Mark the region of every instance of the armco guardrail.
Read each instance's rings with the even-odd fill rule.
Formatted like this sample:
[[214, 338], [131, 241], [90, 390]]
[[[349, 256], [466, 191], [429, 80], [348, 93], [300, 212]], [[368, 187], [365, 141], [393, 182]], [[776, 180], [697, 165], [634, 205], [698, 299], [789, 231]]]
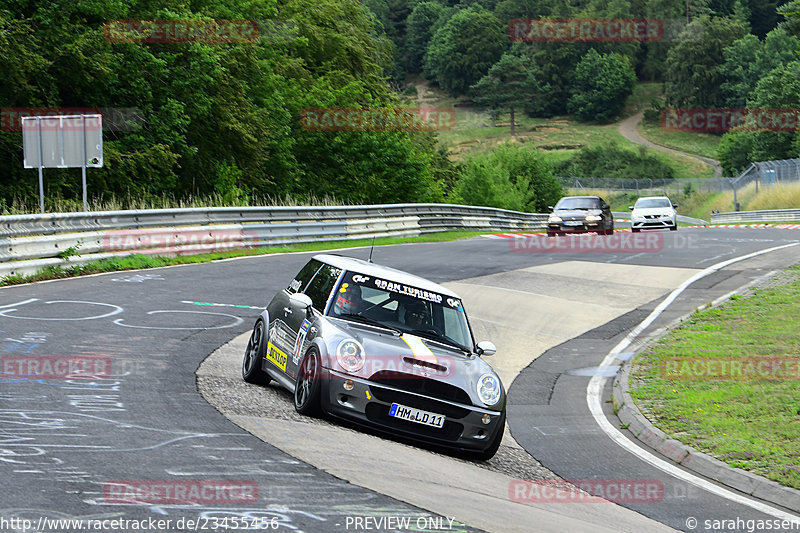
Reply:
[[772, 222], [800, 221], [800, 209], [780, 209], [778, 210], [744, 211], [738, 212], [712, 213], [711, 218], [711, 224], [734, 224], [739, 223]]
[[547, 214], [524, 213], [493, 208], [443, 204], [392, 204], [375, 206], [201, 208], [0, 216], [0, 276], [31, 274], [49, 266], [85, 263], [94, 260], [136, 253], [164, 255], [194, 254], [243, 248], [321, 241], [344, 241], [362, 238], [393, 236], [411, 236], [450, 230], [521, 231], [545, 228]]

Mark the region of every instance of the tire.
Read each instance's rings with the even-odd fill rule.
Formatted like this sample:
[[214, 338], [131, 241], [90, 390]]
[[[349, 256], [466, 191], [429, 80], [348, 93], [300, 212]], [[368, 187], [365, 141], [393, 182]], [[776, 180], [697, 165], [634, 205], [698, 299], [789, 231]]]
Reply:
[[262, 369], [261, 364], [265, 357], [267, 341], [266, 328], [263, 320], [259, 318], [254, 326], [243, 358], [242, 367], [242, 376], [245, 381], [252, 384], [267, 385], [271, 380], [270, 376]]
[[548, 231], [547, 233], [547, 237], [554, 237], [558, 234], [557, 233]]
[[304, 415], [316, 417], [322, 415], [321, 402], [321, 380], [320, 376], [321, 368], [320, 358], [316, 348], [311, 348], [305, 355], [302, 360], [298, 372], [294, 395], [294, 405], [297, 412]]
[[678, 228], [676, 223], [675, 225], [674, 225], [670, 227], [670, 231], [677, 231]]
[[639, 228], [632, 228], [632, 230], [631, 230], [633, 233], [637, 233], [641, 231], [641, 229]]
[[503, 412], [500, 419], [499, 424], [498, 432], [492, 440], [487, 449], [477, 453], [475, 456], [478, 461], [485, 461], [490, 459], [495, 455], [498, 450], [504, 435], [506, 416], [505, 412]]

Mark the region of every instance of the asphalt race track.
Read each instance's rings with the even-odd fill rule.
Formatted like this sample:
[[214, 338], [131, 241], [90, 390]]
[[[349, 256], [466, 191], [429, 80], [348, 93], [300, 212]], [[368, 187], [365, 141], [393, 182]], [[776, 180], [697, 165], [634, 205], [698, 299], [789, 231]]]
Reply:
[[[163, 521], [161, 530], [248, 529], [295, 531], [640, 531], [669, 530], [706, 531], [704, 520], [774, 520], [789, 513], [771, 504], [751, 505], [741, 496], [702, 488], [675, 473], [655, 467], [616, 444], [597, 423], [587, 403], [587, 386], [607, 354], [675, 288], [700, 271], [725, 260], [799, 241], [799, 230], [682, 228], [679, 232], [653, 232], [649, 246], [627, 249], [543, 249], [513, 238], [479, 238], [455, 242], [380, 247], [374, 251], [374, 261], [413, 272], [456, 289], [464, 299], [477, 338], [495, 341], [499, 353], [490, 359], [509, 389], [509, 433], [497, 457], [480, 465], [327, 421], [305, 420], [294, 415], [289, 396], [273, 387], [255, 388], [237, 379], [241, 344], [259, 311], [312, 254], [265, 256], [136, 272], [123, 272], [0, 289], [0, 488], [0, 531], [79, 531], [55, 519], [107, 520], [106, 531], [143, 530], [123, 520]], [[791, 246], [730, 265], [691, 284], [634, 343], [706, 303], [800, 261], [800, 246]], [[520, 479], [548, 480], [557, 476], [569, 480], [635, 480], [663, 488], [662, 496], [615, 504], [535, 501], [512, 489]], [[78, 377], [60, 370], [68, 363], [91, 365], [94, 378]], [[609, 423], [620, 428], [609, 403], [603, 402]], [[22, 374], [33, 366], [43, 373], [38, 380]], [[367, 248], [340, 252], [366, 259]], [[602, 398], [609, 398], [610, 379], [605, 381]]]

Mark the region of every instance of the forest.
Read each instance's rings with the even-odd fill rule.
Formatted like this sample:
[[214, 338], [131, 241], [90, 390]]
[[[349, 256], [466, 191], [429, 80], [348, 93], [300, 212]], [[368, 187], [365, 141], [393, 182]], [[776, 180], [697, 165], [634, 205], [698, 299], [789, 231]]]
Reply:
[[[577, 157], [558, 169], [535, 151], [510, 142], [490, 152], [457, 161], [432, 127], [334, 128], [303, 127], [310, 110], [402, 110], [414, 88], [407, 80], [420, 78], [455, 96], [468, 96], [476, 107], [510, 115], [513, 136], [514, 113], [535, 117], [571, 116], [591, 124], [616, 120], [637, 81], [662, 82], [666, 100], [646, 112], [651, 119], [664, 108], [797, 108], [800, 103], [800, 2], [782, 5], [762, 0], [628, 0], [563, 2], [555, 0], [169, 0], [0, 0], [0, 108], [0, 213], [15, 205], [38, 206], [37, 171], [23, 168], [20, 116], [50, 110], [103, 110], [104, 166], [86, 173], [92, 199], [169, 199], [179, 202], [195, 197], [211, 197], [226, 205], [245, 205], [269, 198], [350, 203], [457, 202], [541, 212], [563, 193], [555, 175], [579, 169], [604, 155]], [[514, 21], [567, 18], [659, 20], [659, 39], [581, 42], [519, 37]], [[720, 143], [720, 159], [727, 171], [736, 172], [752, 161], [798, 156], [800, 140], [796, 132], [744, 131], [725, 132]], [[81, 197], [80, 170], [46, 169], [45, 190], [47, 199], [76, 199]]]

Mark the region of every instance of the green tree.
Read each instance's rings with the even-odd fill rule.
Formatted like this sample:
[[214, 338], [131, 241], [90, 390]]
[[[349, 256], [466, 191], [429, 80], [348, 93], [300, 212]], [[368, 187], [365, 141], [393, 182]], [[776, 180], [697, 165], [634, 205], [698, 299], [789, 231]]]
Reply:
[[[0, 77], [0, 97], [3, 107], [104, 107], [133, 109], [137, 118], [125, 127], [104, 131], [105, 167], [88, 173], [90, 195], [131, 197], [137, 200], [222, 193], [226, 202], [239, 203], [254, 195], [338, 195], [350, 201], [412, 201], [442, 198], [444, 183], [453, 180], [453, 169], [445, 165], [443, 151], [433, 134], [417, 132], [313, 132], [302, 129], [299, 116], [308, 107], [382, 107], [395, 105], [385, 75], [391, 64], [391, 42], [377, 28], [375, 18], [359, 0], [287, 0], [278, 6], [273, 0], [205, 0], [201, 2], [130, 0], [123, 2], [55, 0], [0, 0], [0, 56], [16, 58], [3, 64], [10, 76]], [[262, 21], [260, 41], [225, 44], [205, 42], [171, 43], [118, 42], [105, 38], [104, 22], [127, 19], [183, 20], [188, 19], [245, 19]], [[24, 197], [37, 206], [36, 173], [22, 169], [19, 131], [0, 134], [0, 200]], [[74, 169], [53, 169], [45, 174], [46, 197], [80, 198], [81, 189]], [[405, 0], [387, 0], [387, 5], [406, 4]]]
[[746, 168], [752, 162], [751, 158], [753, 137], [749, 132], [737, 132], [728, 132], [723, 135], [717, 148], [717, 155], [723, 170], [724, 175], [729, 176], [736, 176]]
[[577, 114], [580, 119], [586, 121], [591, 120], [606, 121], [616, 116], [622, 111], [626, 100], [632, 93], [636, 80], [635, 73], [627, 58], [616, 54], [600, 54], [593, 49], [585, 55], [576, 68], [575, 81], [568, 104], [568, 111]]
[[782, 28], [777, 28], [767, 34], [764, 40], [760, 41], [756, 36], [749, 34], [735, 41], [723, 50], [725, 61], [719, 68], [724, 81], [721, 86], [727, 107], [740, 108], [745, 106], [747, 99], [760, 79], [777, 67], [786, 64], [798, 58], [797, 53], [800, 49], [800, 39], [790, 35]]
[[745, 35], [745, 30], [740, 23], [725, 17], [710, 18], [704, 15], [693, 20], [681, 34], [681, 40], [669, 50], [666, 63], [665, 94], [668, 105], [676, 107], [722, 107], [724, 100], [721, 87], [722, 79], [718, 66], [724, 62], [723, 50]]
[[424, 74], [453, 95], [464, 94], [469, 87], [477, 82], [501, 56], [506, 46], [508, 38], [505, 28], [492, 13], [478, 6], [473, 6], [457, 12], [440, 28], [434, 34], [429, 45], [425, 62]]
[[796, 36], [800, 36], [800, 0], [791, 0], [776, 8], [776, 13], [783, 16], [783, 20], [779, 23], [778, 27], [785, 29], [790, 35]]
[[721, 86], [725, 107], [740, 108], [744, 107], [748, 96], [757, 83], [759, 76], [753, 76], [758, 56], [762, 48], [762, 42], [753, 34], [748, 34], [735, 41], [729, 46], [723, 49], [724, 62], [719, 67], [723, 80]]
[[[795, 61], [776, 68], [759, 81], [747, 103], [748, 109], [800, 109], [800, 61]], [[752, 150], [750, 154], [752, 161], [760, 161], [797, 157], [796, 142], [797, 133], [782, 131], [757, 131], [752, 133]]]
[[[798, 157], [800, 153], [800, 134], [789, 131], [762, 130], [760, 125], [746, 120], [745, 124], [723, 135], [718, 151], [721, 163], [726, 172], [733, 173], [741, 170], [752, 162]], [[795, 61], [774, 69], [759, 81], [747, 102], [747, 108], [753, 110], [788, 109], [797, 109], [800, 104], [800, 61]]]
[[515, 136], [515, 110], [520, 109], [543, 108], [542, 102], [550, 87], [540, 85], [533, 70], [524, 59], [516, 55], [506, 52], [489, 70], [487, 74], [471, 87], [475, 103], [480, 106], [484, 106], [494, 111], [501, 110], [508, 110], [510, 114], [510, 135]]
[[491, 161], [485, 158], [478, 157], [469, 160], [463, 165], [462, 177], [456, 190], [457, 196], [453, 199], [461, 203], [521, 211], [523, 204], [524, 193], [514, 186], [510, 179], [508, 171], [496, 165]]
[[413, 72], [421, 72], [423, 67], [428, 46], [433, 34], [433, 28], [444, 12], [444, 8], [439, 2], [427, 1], [416, 5], [406, 21], [405, 50], [409, 68]]
[[455, 190], [457, 195], [452, 199], [474, 205], [483, 205], [527, 212], [543, 212], [560, 198], [563, 192], [560, 184], [554, 176], [552, 167], [542, 156], [531, 150], [512, 143], [504, 143], [491, 153], [475, 156], [466, 161], [462, 169], [462, 177]]

